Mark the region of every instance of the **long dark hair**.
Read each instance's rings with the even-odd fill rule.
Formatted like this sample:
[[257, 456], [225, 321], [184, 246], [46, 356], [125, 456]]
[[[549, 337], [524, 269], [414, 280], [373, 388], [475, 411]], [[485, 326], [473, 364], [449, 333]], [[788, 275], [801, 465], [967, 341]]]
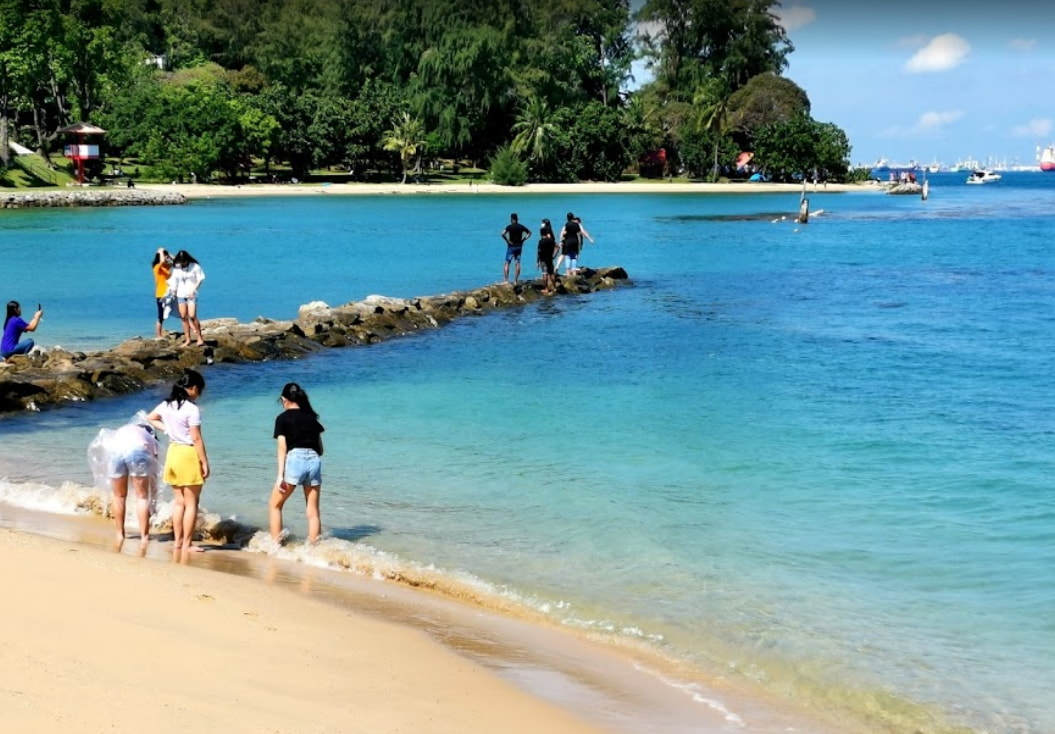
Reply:
[[8, 322], [12, 317], [17, 316], [20, 310], [20, 304], [16, 301], [12, 300], [7, 303], [6, 312], [6, 317], [4, 323], [4, 327], [6, 328]]
[[302, 410], [309, 412], [313, 417], [318, 418], [318, 414], [313, 408], [306, 392], [296, 383], [291, 382], [284, 385], [281, 396], [285, 399], [296, 404]]
[[184, 401], [189, 400], [188, 390], [192, 388], [198, 388], [199, 395], [205, 388], [205, 381], [203, 376], [195, 370], [190, 369], [186, 369], [173, 386], [169, 396], [165, 402], [171, 403], [175, 402], [178, 409]]
[[162, 260], [162, 253], [164, 253], [164, 256], [167, 260], [170, 256], [167, 250], [163, 249], [155, 253], [152, 262], [152, 266], [157, 266]]
[[184, 268], [191, 264], [198, 264], [198, 261], [185, 250], [179, 250], [173, 259], [173, 264], [177, 267]]

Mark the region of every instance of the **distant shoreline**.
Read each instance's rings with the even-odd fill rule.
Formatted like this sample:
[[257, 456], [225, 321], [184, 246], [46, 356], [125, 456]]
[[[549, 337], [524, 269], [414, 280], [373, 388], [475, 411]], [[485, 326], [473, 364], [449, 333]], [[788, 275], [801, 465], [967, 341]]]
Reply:
[[[190, 199], [203, 199], [229, 197], [325, 195], [489, 194], [518, 195], [545, 194], [603, 194], [615, 193], [638, 194], [745, 194], [778, 193], [800, 194], [803, 189], [802, 184], [768, 183], [670, 183], [657, 181], [653, 183], [628, 182], [610, 183], [595, 182], [567, 184], [532, 184], [516, 187], [477, 182], [453, 184], [448, 183], [400, 184], [342, 183], [262, 184], [229, 185], [207, 184], [142, 184], [137, 186], [139, 190], [176, 192]], [[832, 184], [806, 185], [806, 193], [883, 192], [884, 188], [875, 184]]]

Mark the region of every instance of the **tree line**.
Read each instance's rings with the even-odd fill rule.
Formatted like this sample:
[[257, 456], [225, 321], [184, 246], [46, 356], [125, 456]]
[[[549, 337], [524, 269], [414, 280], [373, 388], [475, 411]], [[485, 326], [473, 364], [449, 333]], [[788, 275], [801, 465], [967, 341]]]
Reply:
[[[79, 120], [107, 129], [106, 147], [112, 155], [143, 161], [159, 179], [244, 179], [253, 164], [282, 165], [303, 180], [315, 169], [339, 168], [361, 177], [371, 172], [405, 177], [440, 159], [490, 166], [508, 181], [618, 180], [628, 168], [647, 176], [680, 175], [712, 179], [733, 173], [742, 151], [753, 153], [752, 166], [774, 180], [817, 175], [837, 181], [848, 175], [850, 144], [837, 125], [812, 120], [807, 93], [783, 75], [793, 47], [774, 14], [774, 0], [647, 0], [634, 12], [627, 0], [0, 0], [0, 165], [10, 165], [9, 139], [53, 157], [63, 142], [58, 130]], [[635, 85], [632, 63], [640, 57], [650, 67], [650, 81]]]

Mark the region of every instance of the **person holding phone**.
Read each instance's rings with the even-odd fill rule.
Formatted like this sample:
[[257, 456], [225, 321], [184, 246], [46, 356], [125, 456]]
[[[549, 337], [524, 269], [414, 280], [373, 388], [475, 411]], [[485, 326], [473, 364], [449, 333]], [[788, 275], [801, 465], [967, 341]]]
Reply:
[[18, 301], [8, 301], [2, 339], [0, 339], [0, 354], [5, 360], [12, 356], [28, 354], [35, 345], [33, 339], [20, 340], [24, 332], [34, 332], [39, 325], [42, 315], [42, 309], [40, 303], [31, 321], [27, 323], [21, 316], [21, 307]]

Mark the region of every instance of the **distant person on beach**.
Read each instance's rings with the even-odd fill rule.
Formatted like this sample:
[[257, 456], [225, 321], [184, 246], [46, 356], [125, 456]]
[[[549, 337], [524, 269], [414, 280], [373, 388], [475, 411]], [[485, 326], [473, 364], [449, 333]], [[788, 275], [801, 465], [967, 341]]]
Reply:
[[179, 314], [183, 324], [184, 340], [182, 346], [189, 346], [193, 335], [198, 346], [204, 346], [198, 314], [197, 296], [200, 287], [205, 278], [204, 272], [197, 260], [185, 250], [180, 250], [173, 259], [173, 266], [169, 281], [169, 289], [176, 296]]
[[32, 339], [21, 340], [23, 333], [35, 331], [39, 325], [42, 315], [42, 309], [38, 303], [38, 309], [29, 323], [21, 318], [21, 307], [18, 301], [8, 301], [2, 337], [0, 341], [0, 354], [5, 360], [12, 356], [28, 354], [33, 348], [35, 344]]
[[324, 431], [305, 391], [295, 382], [284, 385], [280, 398], [283, 410], [276, 418], [274, 428], [274, 437], [277, 441], [277, 475], [269, 502], [269, 526], [271, 537], [277, 542], [281, 541], [283, 529], [282, 508], [297, 486], [303, 486], [308, 526], [308, 542], [314, 544], [319, 538], [321, 531], [320, 502], [321, 486], [321, 459], [323, 452], [321, 435]]
[[543, 219], [539, 231], [540, 238], [537, 247], [537, 258], [539, 266], [543, 274], [543, 294], [549, 294], [554, 293], [556, 289], [556, 282], [554, 263], [557, 247], [553, 229], [549, 219]]
[[181, 552], [200, 551], [200, 548], [192, 546], [201, 491], [210, 471], [205, 445], [201, 432], [201, 413], [196, 403], [205, 389], [205, 380], [199, 372], [187, 369], [174, 385], [169, 396], [147, 416], [155, 426], [163, 429], [168, 436], [169, 442], [164, 468], [163, 479], [173, 488], [174, 498], [172, 520], [174, 539], [173, 555], [178, 558]]
[[155, 281], [155, 293], [157, 313], [156, 332], [156, 338], [163, 338], [163, 323], [169, 315], [169, 285], [168, 280], [172, 271], [172, 257], [165, 248], [159, 248], [156, 252], [152, 262], [152, 269]]
[[502, 231], [500, 235], [507, 245], [503, 271], [503, 282], [509, 282], [509, 275], [510, 263], [515, 260], [514, 283], [518, 282], [521, 270], [521, 258], [523, 242], [531, 236], [530, 229], [519, 223], [517, 214], [513, 212], [510, 216], [510, 222]]
[[141, 542], [145, 543], [149, 538], [149, 522], [158, 475], [158, 442], [153, 428], [145, 414], [140, 413], [138, 418], [114, 431], [103, 428], [88, 449], [89, 462], [98, 479], [100, 473], [112, 489], [111, 512], [116, 528], [116, 536], [119, 543], [125, 539], [126, 506], [130, 479], [137, 501], [137, 516]]

